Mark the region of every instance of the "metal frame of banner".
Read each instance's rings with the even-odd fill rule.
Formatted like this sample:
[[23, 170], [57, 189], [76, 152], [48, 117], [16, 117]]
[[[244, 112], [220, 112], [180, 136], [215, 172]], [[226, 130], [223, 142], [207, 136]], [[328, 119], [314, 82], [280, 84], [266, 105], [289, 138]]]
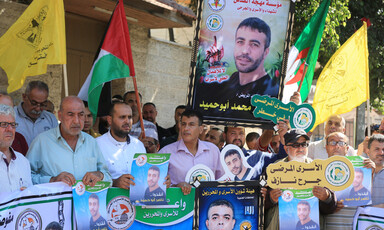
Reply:
[[[194, 95], [194, 84], [196, 76], [197, 55], [199, 44], [199, 37], [202, 19], [203, 4], [205, 0], [198, 0], [197, 17], [193, 41], [189, 75], [189, 83], [187, 97], [187, 106], [192, 108], [192, 103]], [[227, 119], [207, 117], [203, 115], [205, 125], [206, 124], [221, 125], [226, 126], [230, 126], [255, 127], [259, 127], [268, 129], [272, 129], [275, 124], [270, 121], [262, 119], [249, 120], [243, 119], [237, 119], [229, 118]], [[293, 22], [294, 18], [295, 2], [290, 1], [289, 11], [288, 16], [287, 31], [284, 44], [282, 65], [278, 98], [280, 101], [282, 97], [282, 93], [284, 86], [283, 82], [285, 78], [288, 58], [292, 34]]]
[[264, 202], [260, 192], [262, 186], [260, 185], [259, 181], [207, 181], [201, 182], [196, 180], [194, 183], [195, 188], [196, 186], [195, 198], [194, 217], [193, 226], [192, 230], [198, 230], [199, 228], [199, 215], [200, 205], [199, 207], [200, 198], [199, 196], [201, 189], [206, 188], [239, 188], [243, 187], [244, 188], [254, 187], [258, 188], [256, 189], [258, 197], [258, 228], [256, 229], [262, 230], [264, 225]]

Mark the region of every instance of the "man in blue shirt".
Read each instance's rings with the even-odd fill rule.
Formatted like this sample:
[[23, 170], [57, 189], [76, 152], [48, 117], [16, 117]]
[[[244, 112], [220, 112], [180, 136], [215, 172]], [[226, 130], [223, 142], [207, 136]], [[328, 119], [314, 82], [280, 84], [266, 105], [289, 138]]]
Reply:
[[85, 185], [95, 186], [96, 182], [103, 180], [111, 182], [111, 177], [102, 154], [95, 139], [91, 136], [81, 131], [84, 125], [84, 104], [78, 97], [70, 96], [62, 100], [58, 114], [61, 124], [57, 127], [40, 134], [36, 138], [32, 143], [26, 157], [30, 160], [32, 175], [32, 180], [34, 184], [62, 181], [71, 186], [78, 180], [82, 180]]

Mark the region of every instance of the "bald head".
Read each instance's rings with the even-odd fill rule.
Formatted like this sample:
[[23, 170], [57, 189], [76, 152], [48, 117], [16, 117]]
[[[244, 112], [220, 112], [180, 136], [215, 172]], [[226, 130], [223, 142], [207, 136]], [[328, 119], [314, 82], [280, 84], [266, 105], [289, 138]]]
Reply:
[[326, 137], [326, 150], [329, 158], [335, 155], [346, 156], [346, 155], [348, 151], [348, 141], [349, 141], [348, 137], [344, 134], [340, 132], [333, 132]]
[[58, 113], [59, 119], [61, 121], [60, 128], [61, 133], [64, 138], [71, 136], [77, 136], [84, 127], [84, 121], [85, 117], [84, 106], [83, 101], [79, 98], [75, 96], [69, 96], [64, 98], [63, 98], [60, 105], [60, 109]]
[[8, 105], [8, 106], [12, 107], [14, 106], [12, 98], [9, 95], [3, 94], [0, 93], [0, 104]]

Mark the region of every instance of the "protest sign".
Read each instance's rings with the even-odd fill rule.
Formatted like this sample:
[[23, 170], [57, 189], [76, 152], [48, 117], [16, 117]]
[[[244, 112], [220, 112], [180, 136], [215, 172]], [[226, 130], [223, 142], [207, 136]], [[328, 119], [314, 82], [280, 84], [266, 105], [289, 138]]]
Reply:
[[195, 180], [202, 181], [213, 181], [215, 180], [215, 176], [213, 171], [210, 168], [203, 164], [198, 164], [194, 166], [187, 172], [185, 182], [189, 183], [193, 183]]
[[312, 192], [312, 189], [307, 189], [305, 190], [283, 190], [283, 194], [279, 198], [278, 204], [279, 210], [279, 218], [280, 230], [305, 230], [309, 229], [314, 230], [320, 230], [319, 213], [319, 203], [318, 198], [315, 197]]
[[225, 173], [218, 181], [235, 181], [250, 180], [253, 174], [254, 170], [248, 163], [246, 159], [242, 150], [237, 146], [232, 144], [228, 144], [221, 150], [220, 157], [221, 163]]
[[221, 226], [224, 229], [258, 229], [258, 207], [260, 186], [259, 186], [258, 182], [242, 181], [244, 182], [231, 182], [237, 184], [237, 186], [228, 181], [226, 184], [220, 183], [220, 187], [218, 182], [201, 182], [197, 191], [196, 203], [197, 211], [196, 209], [195, 227], [201, 230], [207, 230], [216, 229]]
[[97, 182], [94, 187], [87, 186], [80, 180], [72, 187], [74, 205], [76, 217], [77, 226], [79, 229], [100, 230], [107, 230], [109, 220], [107, 215], [106, 200], [107, 193], [110, 183], [101, 181]]
[[280, 83], [280, 75], [282, 68], [284, 45], [286, 41], [286, 35], [288, 24], [290, 4], [289, 0], [230, 1], [220, 0], [204, 0], [203, 5], [199, 35], [199, 45], [197, 50], [196, 71], [194, 72], [192, 104], [193, 109], [199, 110], [203, 115], [205, 119], [224, 121], [234, 121], [256, 123], [269, 123], [271, 122], [255, 118], [252, 112], [254, 108], [251, 104], [251, 98], [253, 94], [266, 95], [277, 98], [279, 93]]
[[307, 104], [296, 105], [295, 103], [291, 102], [285, 104], [278, 99], [267, 96], [254, 95], [252, 97], [251, 104], [256, 107], [253, 111], [254, 116], [270, 120], [277, 124], [278, 121], [288, 119], [292, 128], [302, 129], [308, 132], [312, 129], [316, 119], [316, 115], [314, 110], [311, 105]]
[[313, 188], [313, 186], [323, 186], [335, 191], [343, 190], [352, 184], [354, 177], [354, 172], [352, 163], [347, 158], [340, 156], [334, 156], [323, 161], [319, 159], [313, 161], [310, 163], [305, 163], [294, 161], [285, 162], [281, 161], [270, 165], [267, 168], [267, 183], [272, 188], [283, 188], [302, 189]]
[[344, 190], [335, 192], [338, 199], [342, 201], [345, 206], [357, 206], [368, 205], [372, 203], [371, 200], [372, 176], [372, 169], [364, 168], [363, 159], [361, 156], [346, 156], [352, 163], [354, 167], [354, 179], [352, 185]]
[[58, 227], [65, 230], [73, 229], [74, 223], [72, 217], [72, 192], [69, 186], [61, 182], [55, 182], [57, 183], [40, 184], [29, 187], [23, 191], [19, 191], [10, 193], [0, 193], [0, 228], [3, 229], [15, 230], [28, 229], [46, 229], [48, 226], [53, 228]]
[[162, 205], [167, 204], [166, 199], [166, 190], [165, 179], [168, 173], [168, 166], [170, 154], [135, 154], [134, 159], [132, 163], [132, 169], [131, 173], [135, 180], [135, 185], [130, 187], [130, 199], [134, 205]]

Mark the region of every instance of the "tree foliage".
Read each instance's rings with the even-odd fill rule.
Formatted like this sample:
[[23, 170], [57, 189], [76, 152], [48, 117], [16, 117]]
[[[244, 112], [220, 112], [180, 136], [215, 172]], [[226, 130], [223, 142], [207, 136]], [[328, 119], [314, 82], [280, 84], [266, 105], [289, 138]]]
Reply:
[[[369, 19], [371, 25], [368, 29], [368, 39], [370, 79], [370, 93], [371, 105], [379, 110], [384, 111], [384, 78], [380, 77], [384, 70], [384, 1], [382, 0], [372, 0], [368, 1], [360, 0], [332, 0], [327, 18], [318, 60], [322, 67], [316, 72], [314, 78], [318, 78], [323, 67], [338, 48], [357, 30], [363, 25], [363, 19]], [[296, 2], [295, 15], [295, 21], [293, 33], [293, 42], [301, 32], [317, 8], [321, 0], [313, 0], [309, 1], [304, 0]]]

